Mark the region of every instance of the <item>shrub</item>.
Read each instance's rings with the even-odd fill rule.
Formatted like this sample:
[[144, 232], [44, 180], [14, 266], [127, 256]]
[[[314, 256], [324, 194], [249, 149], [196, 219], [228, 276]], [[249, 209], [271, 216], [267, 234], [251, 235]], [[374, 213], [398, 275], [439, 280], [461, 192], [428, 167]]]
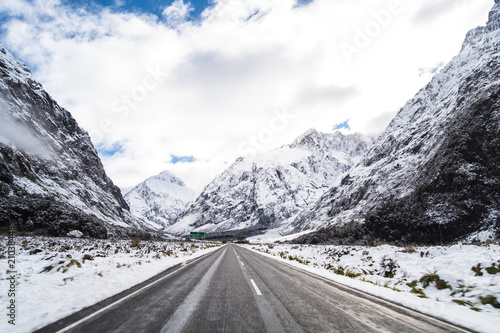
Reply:
[[347, 276], [351, 278], [356, 278], [362, 275], [360, 273], [355, 272], [350, 269], [346, 269], [345, 272], [345, 276]]
[[478, 265], [471, 268], [471, 270], [475, 272], [475, 276], [483, 276], [483, 272], [480, 270], [482, 270], [480, 262]]
[[415, 247], [411, 246], [409, 246], [405, 247], [402, 251], [404, 253], [415, 253], [416, 251]]
[[409, 291], [412, 293], [418, 295], [418, 297], [423, 298], [428, 298], [423, 290], [419, 288], [414, 287]]
[[66, 273], [67, 272], [69, 268], [66, 266], [61, 266], [59, 267], [58, 267], [57, 271], [60, 272], [58, 271], [62, 270], [62, 273]]
[[484, 269], [486, 270], [488, 274], [493, 275], [497, 275], [495, 274], [500, 273], [500, 266], [497, 268], [494, 262], [491, 266]]
[[54, 267], [54, 265], [51, 265], [44, 267], [45, 268], [41, 271], [44, 272], [50, 272]]
[[84, 264], [86, 260], [88, 260], [93, 261], [94, 259], [91, 255], [87, 254], [85, 254], [82, 259], [82, 261]]
[[384, 256], [381, 262], [381, 266], [383, 271], [382, 273], [384, 277], [388, 278], [392, 278], [396, 275], [397, 269], [399, 266], [393, 259], [388, 257], [389, 256]]
[[344, 268], [342, 266], [338, 266], [340, 267], [333, 269], [333, 272], [338, 275], [345, 275]]
[[74, 277], [67, 277], [69, 278], [64, 278], [63, 280], [65, 286], [67, 282], [67, 281], [71, 281], [71, 283], [74, 279]]
[[481, 309], [476, 307], [475, 304], [469, 301], [466, 301], [457, 299], [453, 299], [452, 301], [457, 304], [463, 306], [469, 306], [471, 310], [478, 312], [479, 312], [483, 311]]
[[141, 239], [138, 237], [133, 237], [131, 240], [131, 246], [134, 247], [138, 247], [141, 242]]
[[39, 249], [35, 249], [31, 251], [28, 253], [31, 255], [33, 255], [43, 252], [43, 250]]
[[485, 297], [480, 297], [481, 302], [483, 305], [487, 305], [488, 304], [492, 306], [497, 309], [500, 309], [500, 304], [495, 296], [490, 295]]
[[463, 298], [464, 296], [465, 298], [466, 294], [472, 292], [474, 288], [476, 288], [477, 287], [473, 285], [469, 286], [466, 285], [462, 282], [458, 284], [458, 289], [454, 290], [451, 294], [451, 296], [456, 296], [454, 295], [461, 294]]
[[68, 268], [74, 265], [75, 265], [79, 268], [81, 268], [81, 263], [75, 259], [71, 259], [71, 260], [67, 265]]
[[447, 282], [443, 280], [434, 272], [435, 273], [428, 274], [423, 276], [420, 280], [424, 288], [427, 288], [431, 283], [435, 283], [436, 288], [440, 290], [447, 289], [452, 289], [450, 285]]
[[413, 280], [412, 282], [408, 283], [407, 284], [408, 287], [413, 288], [417, 286], [418, 282], [417, 280]]
[[417, 289], [418, 280], [414, 280], [411, 282], [406, 284], [411, 288], [410, 292], [417, 295], [421, 298], [427, 298], [426, 294], [425, 293], [422, 289], [418, 288]]
[[420, 254], [420, 255], [423, 259], [423, 257], [428, 257], [430, 253], [429, 251], [425, 252], [421, 251]]

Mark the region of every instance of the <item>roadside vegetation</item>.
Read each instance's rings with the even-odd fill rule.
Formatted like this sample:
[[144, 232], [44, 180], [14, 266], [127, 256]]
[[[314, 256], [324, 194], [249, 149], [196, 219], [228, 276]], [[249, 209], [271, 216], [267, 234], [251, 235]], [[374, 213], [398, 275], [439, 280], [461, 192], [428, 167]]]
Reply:
[[251, 249], [319, 270], [325, 271], [335, 275], [353, 279], [414, 297], [459, 305], [476, 312], [495, 312], [500, 316], [500, 245], [489, 242], [481, 245], [422, 246], [413, 246], [399, 247], [382, 244], [373, 247], [353, 246], [300, 245], [278, 244], [251, 244]]

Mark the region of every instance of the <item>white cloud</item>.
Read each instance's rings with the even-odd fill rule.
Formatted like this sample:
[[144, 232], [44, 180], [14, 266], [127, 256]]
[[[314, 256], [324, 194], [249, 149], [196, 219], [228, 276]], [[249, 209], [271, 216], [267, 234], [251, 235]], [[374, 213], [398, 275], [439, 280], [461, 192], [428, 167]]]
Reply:
[[[120, 187], [131, 186], [165, 169], [171, 170], [199, 190], [209, 181], [250, 146], [264, 151], [288, 143], [310, 127], [329, 132], [333, 125], [349, 119], [352, 130], [368, 133], [380, 132], [388, 122], [388, 115], [393, 114], [428, 81], [429, 76], [419, 76], [421, 68], [433, 68], [458, 53], [467, 30], [486, 22], [488, 11], [494, 3], [490, 0], [458, 1], [441, 0], [439, 4], [432, 0], [406, 1], [377, 0], [341, 1], [316, 0], [305, 6], [297, 6], [294, 0], [220, 0], [204, 11], [201, 21], [194, 23], [187, 21], [191, 5], [178, 0], [165, 9], [163, 17], [104, 11], [91, 13], [62, 6], [57, 0], [45, 1], [4, 0], [0, 5], [0, 10], [16, 18], [4, 24], [3, 43], [35, 68], [35, 76], [58, 102], [69, 110], [83, 127], [91, 133], [94, 143], [105, 145], [120, 143], [124, 151], [103, 161], [108, 173]], [[170, 155], [195, 157], [197, 162], [170, 164]], [[343, 43], [353, 45], [359, 50], [348, 60], [340, 47]], [[277, 123], [276, 114], [284, 110], [293, 116], [285, 123]], [[360, 32], [367, 35], [365, 43], [359, 44]], [[391, 11], [396, 4], [399, 10]]]
[[189, 2], [185, 4], [182, 0], [176, 0], [170, 5], [165, 8], [162, 14], [166, 19], [168, 26], [175, 28], [181, 23], [185, 23], [187, 18], [188, 18], [189, 14], [193, 9]]

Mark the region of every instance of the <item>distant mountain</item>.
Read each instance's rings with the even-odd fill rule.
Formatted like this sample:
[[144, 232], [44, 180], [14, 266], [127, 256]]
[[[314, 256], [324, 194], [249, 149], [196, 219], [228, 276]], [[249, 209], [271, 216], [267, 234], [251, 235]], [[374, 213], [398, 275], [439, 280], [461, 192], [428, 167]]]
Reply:
[[108, 177], [87, 132], [80, 128], [69, 112], [58, 105], [32, 77], [30, 70], [23, 64], [18, 62], [0, 43], [0, 227], [5, 228], [11, 223], [15, 223], [17, 231], [32, 231], [54, 235], [64, 235], [76, 229], [87, 236], [102, 237], [133, 235], [145, 236], [148, 229], [144, 223], [130, 214], [129, 209], [119, 190]]
[[172, 224], [186, 208], [187, 204], [195, 199], [197, 192], [185, 186], [183, 181], [178, 178], [167, 171], [164, 171], [158, 175], [151, 177], [128, 191], [124, 198], [129, 205], [132, 213], [148, 222], [154, 227], [158, 229], [163, 228]]
[[371, 139], [358, 134], [344, 135], [339, 132], [331, 134], [324, 134], [312, 129], [298, 138], [290, 145], [265, 153], [238, 159], [229, 168], [207, 185], [201, 194], [174, 225], [168, 228], [167, 231], [180, 234], [193, 230], [215, 233], [237, 232], [243, 235], [263, 232], [270, 229], [279, 228], [286, 229], [299, 212], [318, 200], [320, 196], [333, 185], [340, 175], [352, 167], [371, 143]]
[[500, 235], [500, 3], [496, 0], [486, 27], [479, 27], [469, 32], [459, 54], [400, 110], [392, 122], [359, 163], [342, 180], [339, 186], [333, 187], [311, 208], [303, 212], [293, 223], [296, 231], [324, 228], [320, 232], [306, 236], [303, 241], [322, 242], [369, 243], [380, 240], [396, 243], [425, 243], [436, 244], [456, 241], [462, 239], [498, 239]]

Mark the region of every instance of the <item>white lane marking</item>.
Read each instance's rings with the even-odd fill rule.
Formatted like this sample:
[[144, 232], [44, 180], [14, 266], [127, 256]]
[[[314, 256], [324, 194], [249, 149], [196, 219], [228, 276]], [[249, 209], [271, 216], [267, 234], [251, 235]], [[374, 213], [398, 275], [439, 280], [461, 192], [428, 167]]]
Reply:
[[175, 332], [180, 332], [184, 327], [196, 309], [198, 304], [206, 293], [211, 280], [222, 259], [225, 256], [227, 248], [222, 252], [205, 274], [201, 280], [185, 299], [161, 330], [160, 333]]
[[[144, 290], [171, 276], [173, 274], [179, 272], [180, 268], [174, 271], [157, 280], [126, 296], [103, 308], [89, 315], [70, 325], [56, 332], [57, 333], [63, 333], [94, 317], [112, 307], [130, 298]], [[192, 262], [193, 263], [204, 258], [204, 256]], [[182, 264], [181, 267], [185, 267]]]
[[258, 287], [254, 281], [253, 279], [250, 279], [251, 284], [252, 284], [255, 289], [258, 296], [261, 296], [262, 294]]
[[103, 308], [95, 312], [64, 328], [56, 332], [57, 333], [62, 333], [67, 331], [92, 318], [99, 314], [116, 305], [128, 299], [155, 284], [161, 281], [170, 276], [178, 271], [178, 270], [175, 271], [159, 279], [128, 295]]
[[243, 262], [241, 260], [241, 265], [244, 266], [245, 266]]

